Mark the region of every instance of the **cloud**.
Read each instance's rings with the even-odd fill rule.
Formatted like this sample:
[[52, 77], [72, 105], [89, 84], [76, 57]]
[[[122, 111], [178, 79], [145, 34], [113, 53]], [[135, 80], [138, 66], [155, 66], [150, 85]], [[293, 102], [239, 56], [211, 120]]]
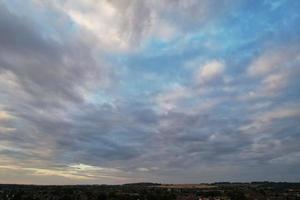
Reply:
[[[31, 25], [30, 21], [22, 21], [22, 19], [2, 7], [0, 26], [4, 31], [1, 38], [1, 69], [1, 74], [7, 75], [6, 79], [11, 79], [6, 84], [14, 85], [29, 95], [36, 96], [40, 96], [39, 100], [32, 98], [31, 101], [38, 101], [45, 104], [58, 103], [64, 100], [68, 100], [72, 102], [78, 102], [82, 100], [82, 92], [91, 89], [91, 84], [95, 84], [97, 79], [105, 74], [107, 69], [103, 63], [97, 63], [93, 57], [91, 51], [81, 40], [66, 42], [66, 44], [62, 44], [43, 38], [37, 29]], [[17, 34], [22, 33], [22, 38]]]
[[249, 6], [247, 2], [195, 0], [106, 1], [68, 0], [43, 1], [37, 0], [26, 2], [17, 0], [2, 2], [0, 10], [0, 141], [0, 163], [1, 169], [0, 178], [8, 182], [54, 184], [120, 183], [142, 181], [167, 182], [190, 182], [228, 180], [245, 181], [262, 178], [284, 180], [275, 174], [281, 174], [285, 181], [299, 178], [292, 177], [299, 168], [299, 162], [293, 160], [299, 157], [299, 75], [299, 29], [295, 28], [299, 18], [291, 13], [296, 13], [296, 6], [283, 5], [270, 12], [268, 6], [259, 2]]
[[291, 46], [287, 47], [282, 47], [278, 49], [269, 49], [265, 51], [265, 52], [252, 62], [252, 63], [247, 70], [248, 74], [252, 76], [262, 76], [278, 70], [279, 69], [287, 68], [288, 69], [290, 64], [299, 56], [299, 51], [297, 47]]
[[[78, 160], [99, 150], [98, 156], [114, 159], [121, 159], [133, 156], [137, 153], [126, 145], [103, 139], [103, 148], [88, 144], [92, 139], [82, 143], [78, 142], [83, 136], [76, 131], [80, 129], [77, 122], [72, 120], [75, 114], [76, 108], [83, 106], [86, 102], [86, 96], [95, 89], [107, 88], [110, 70], [101, 57], [95, 58], [93, 54], [95, 47], [87, 43], [80, 36], [75, 33], [61, 42], [44, 36], [42, 32], [33, 24], [33, 20], [28, 16], [21, 18], [5, 6], [1, 6], [0, 29], [4, 31], [0, 38], [0, 73], [1, 107], [5, 108], [1, 113], [0, 135], [2, 144], [13, 149], [15, 156], [11, 156], [7, 150], [1, 152], [2, 157], [10, 156], [10, 164], [25, 161], [28, 155], [32, 158], [31, 162], [36, 164], [50, 160], [54, 162], [63, 162], [64, 159], [59, 156], [61, 152], [65, 152], [66, 158], [76, 148], [82, 145], [86, 147], [78, 155]], [[73, 134], [73, 142], [66, 139]], [[15, 149], [22, 148], [25, 154]], [[38, 172], [47, 173], [46, 169]], [[92, 134], [98, 132], [93, 129]], [[71, 146], [64, 146], [67, 142]], [[121, 148], [124, 153], [120, 154]], [[14, 134], [3, 134], [8, 132]]]
[[14, 119], [14, 116], [13, 116], [7, 112], [5, 111], [1, 111], [0, 109], [0, 121], [11, 120], [9, 119]]
[[88, 181], [95, 180], [100, 178], [107, 179], [113, 178], [126, 179], [125, 177], [116, 177], [119, 172], [120, 174], [120, 170], [109, 168], [96, 167], [83, 164], [80, 163], [75, 165], [65, 166], [55, 167], [51, 169], [42, 168], [24, 167], [17, 165], [0, 165], [0, 168], [3, 169], [15, 170], [17, 171], [21, 170], [33, 176], [40, 176], [47, 177], [52, 176], [61, 177], [73, 180], [79, 180]]
[[137, 170], [141, 172], [148, 172], [151, 171], [147, 168], [138, 168]]
[[[196, 25], [200, 26], [213, 20], [217, 14], [221, 15], [232, 6], [227, 0], [217, 1], [181, 1], [183, 0], [175, 1], [164, 0], [162, 1], [155, 0], [145, 1], [117, 1], [113, 0], [97, 1], [78, 0], [74, 1], [66, 0], [68, 1], [55, 0], [57, 1], [37, 1], [40, 5], [51, 6], [58, 11], [67, 15], [83, 32], [87, 31], [93, 34], [100, 44], [99, 46], [104, 46], [112, 51], [131, 51], [143, 47], [143, 43], [149, 39], [153, 38], [165, 41], [170, 41], [183, 35], [189, 30], [193, 30]], [[217, 11], [214, 15], [209, 11], [217, 9]]]
[[241, 130], [246, 132], [255, 133], [266, 130], [264, 129], [271, 126], [272, 126], [274, 122], [283, 120], [288, 119], [297, 118], [300, 116], [300, 112], [297, 110], [298, 104], [293, 104], [289, 105], [284, 105], [278, 108], [269, 111], [265, 111], [261, 113], [257, 113], [257, 115], [254, 115], [251, 123], [246, 125], [246, 126], [241, 127]]
[[263, 91], [264, 89], [266, 93], [273, 93], [277, 91], [281, 91], [284, 87], [288, 85], [288, 74], [283, 74], [284, 73], [280, 74], [272, 74], [268, 76], [263, 80], [262, 84], [263, 86]]
[[203, 83], [211, 81], [216, 79], [220, 77], [223, 73], [225, 69], [225, 64], [221, 61], [216, 60], [212, 60], [203, 65], [196, 73], [196, 77], [195, 78], [198, 84], [199, 83]]
[[161, 110], [166, 111], [168, 111], [176, 108], [177, 107], [177, 103], [185, 98], [187, 98], [191, 96], [191, 92], [188, 88], [180, 86], [175, 86], [174, 88], [164, 94], [158, 95], [157, 100], [159, 106]]
[[11, 121], [16, 119], [17, 118], [8, 112], [4, 110], [0, 110], [0, 134], [10, 133], [15, 131], [16, 129], [12, 127], [11, 126]]
[[249, 84], [251, 87], [251, 91], [248, 92], [248, 94], [243, 94], [240, 98], [244, 100], [253, 100], [259, 98], [271, 98], [282, 95], [292, 90], [293, 87], [298, 84], [296, 79], [299, 72], [298, 66], [299, 64], [299, 49], [292, 44], [283, 44], [285, 45], [280, 45], [275, 49], [268, 49], [264, 51], [261, 55], [255, 56], [253, 60], [247, 68], [246, 73], [245, 79], [249, 79]]

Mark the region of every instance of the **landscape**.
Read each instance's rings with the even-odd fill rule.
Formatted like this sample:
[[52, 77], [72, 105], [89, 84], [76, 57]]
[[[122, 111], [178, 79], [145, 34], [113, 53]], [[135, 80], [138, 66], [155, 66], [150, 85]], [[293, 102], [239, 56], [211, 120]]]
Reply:
[[300, 200], [300, 0], [0, 0], [0, 200]]
[[62, 186], [45, 186], [23, 185], [0, 185], [0, 200], [17, 200], [21, 199], [28, 200], [300, 200], [300, 183], [270, 182], [235, 183], [223, 182], [223, 183], [201, 184], [165, 184], [143, 183], [136, 183], [120, 185], [84, 185]]

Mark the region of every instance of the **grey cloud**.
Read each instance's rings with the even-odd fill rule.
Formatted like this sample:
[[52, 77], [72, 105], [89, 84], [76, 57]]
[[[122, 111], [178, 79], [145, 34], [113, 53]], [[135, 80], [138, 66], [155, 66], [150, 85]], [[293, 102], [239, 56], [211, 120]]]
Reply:
[[18, 51], [22, 54], [29, 55], [33, 53], [41, 56], [46, 55], [55, 58], [59, 57], [60, 52], [57, 52], [58, 48], [54, 46], [58, 44], [52, 43], [52, 44], [46, 41], [41, 35], [36, 32], [36, 28], [30, 20], [19, 17], [21, 16], [16, 16], [8, 10], [5, 6], [1, 4], [1, 15], [0, 24], [1, 36], [0, 40], [1, 46], [1, 52], [5, 51], [9, 51], [14, 52]]
[[[1, 106], [15, 117], [8, 121], [0, 122], [0, 126], [15, 128], [10, 134], [0, 133], [0, 154], [3, 159], [0, 164], [18, 164], [22, 167], [39, 167], [55, 169], [67, 168], [70, 164], [79, 163], [90, 165], [121, 168], [124, 175], [140, 180], [141, 176], [149, 180], [183, 181], [182, 176], [188, 181], [198, 181], [202, 177], [206, 181], [211, 181], [217, 178], [234, 178], [239, 179], [257, 177], [270, 178], [271, 174], [263, 174], [271, 167], [276, 172], [285, 173], [286, 177], [291, 176], [285, 169], [289, 169], [297, 175], [299, 153], [299, 116], [295, 115], [269, 120], [269, 125], [259, 118], [269, 112], [292, 104], [299, 100], [298, 81], [299, 70], [295, 67], [290, 69], [288, 88], [277, 95], [248, 99], [239, 97], [260, 87], [261, 81], [247, 76], [243, 70], [230, 82], [220, 81], [210, 85], [204, 93], [198, 94], [201, 88], [187, 85], [192, 95], [183, 99], [178, 109], [163, 113], [157, 112], [157, 105], [143, 96], [135, 100], [119, 97], [106, 104], [91, 103], [84, 98], [94, 89], [102, 89], [103, 79], [112, 74], [101, 60], [101, 55], [94, 55], [94, 45], [86, 42], [83, 32], [70, 38], [65, 38], [60, 42], [41, 36], [43, 35], [30, 19], [23, 19], [2, 7], [0, 11], [0, 92]], [[165, 13], [158, 13], [167, 18], [171, 11], [182, 8], [184, 12], [178, 14], [180, 28], [186, 27], [193, 23], [203, 20], [217, 1], [206, 1], [202, 4], [197, 1], [152, 1], [134, 3], [111, 1], [125, 17], [123, 29], [129, 28], [128, 38], [133, 38], [132, 44], [140, 41], [151, 24], [151, 12], [162, 12], [157, 6], [170, 4]], [[208, 109], [196, 110], [190, 107], [216, 101], [218, 102]], [[262, 125], [247, 131], [247, 127], [256, 123]], [[144, 168], [150, 169], [145, 175], [137, 171]], [[189, 24], [182, 23], [188, 18], [193, 20]], [[219, 4], [223, 5], [228, 1], [223, 1]], [[235, 172], [244, 175], [238, 177]]]
[[67, 40], [63, 45], [51, 39], [43, 38], [37, 28], [30, 20], [24, 20], [2, 7], [0, 24], [1, 30], [1, 72], [3, 73], [7, 71], [11, 72], [16, 76], [17, 80], [22, 89], [32, 96], [37, 98], [31, 98], [30, 101], [36, 105], [40, 104], [41, 108], [49, 104], [54, 104], [59, 105], [63, 101], [78, 102], [82, 101], [82, 95], [80, 91], [88, 89], [90, 87], [89, 83], [100, 79], [106, 71], [104, 64], [100, 63], [96, 63], [92, 55], [92, 50], [78, 38], [76, 42]]
[[[2, 144], [12, 146], [12, 148], [19, 148], [31, 155], [26, 157], [44, 160], [50, 159], [56, 161], [55, 155], [62, 152], [63, 145], [59, 146], [68, 137], [74, 137], [74, 141], [79, 141], [82, 133], [72, 134], [74, 130], [80, 131], [78, 123], [67, 119], [70, 115], [68, 110], [73, 106], [80, 106], [84, 101], [84, 95], [97, 86], [102, 87], [102, 79], [107, 78], [107, 68], [99, 59], [96, 61], [93, 54], [93, 47], [89, 46], [78, 37], [67, 39], [62, 44], [48, 38], [44, 38], [36, 26], [35, 27], [29, 19], [24, 19], [11, 12], [4, 6], [1, 7], [0, 27], [1, 31], [0, 44], [0, 50], [1, 54], [0, 59], [0, 74], [4, 84], [0, 86], [2, 100], [1, 105], [12, 112], [16, 118], [9, 124], [16, 129], [12, 134], [1, 134]], [[91, 147], [100, 152], [103, 157], [114, 154], [117, 159], [118, 152], [124, 152], [124, 147], [121, 145], [112, 143], [100, 148]], [[133, 155], [128, 147], [129, 151], [124, 153], [124, 157]], [[20, 156], [26, 160], [25, 156], [20, 152], [15, 152], [16, 156]], [[3, 150], [0, 154], [7, 155], [12, 151]], [[20, 125], [23, 129], [18, 129]], [[97, 130], [93, 130], [95, 135]], [[47, 147], [46, 151], [42, 150]]]
[[[50, 161], [58, 163], [83, 163], [93, 165], [99, 165], [133, 159], [137, 159], [142, 153], [147, 153], [143, 149], [148, 139], [151, 136], [153, 129], [148, 126], [155, 126], [150, 120], [149, 125], [139, 124], [137, 116], [130, 111], [130, 107], [121, 107], [119, 111], [112, 107], [102, 106], [100, 107], [92, 105], [82, 105], [78, 104], [80, 110], [86, 112], [80, 112], [70, 113], [67, 119], [54, 113], [48, 113], [48, 115], [42, 115], [38, 113], [34, 113], [20, 116], [27, 125], [26, 130], [16, 130], [13, 135], [2, 137], [3, 141], [10, 141], [10, 145], [14, 146], [18, 146], [28, 153], [32, 154], [32, 158], [42, 161]], [[47, 152], [38, 154], [39, 151], [43, 152], [43, 149], [47, 149]], [[136, 113], [142, 113], [137, 107]], [[142, 114], [146, 117], [147, 113]], [[24, 155], [23, 159], [27, 159]]]

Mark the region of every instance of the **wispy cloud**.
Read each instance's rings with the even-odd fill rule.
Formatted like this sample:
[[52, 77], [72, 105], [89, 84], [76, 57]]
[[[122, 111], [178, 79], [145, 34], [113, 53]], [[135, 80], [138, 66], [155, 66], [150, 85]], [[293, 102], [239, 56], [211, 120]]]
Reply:
[[178, 0], [120, 1], [54, 0], [11, 1], [5, 0], [0, 3], [0, 170], [1, 181], [12, 183], [68, 184], [81, 183], [119, 183], [139, 181], [172, 182], [198, 182], [228, 180], [244, 181], [258, 179], [278, 180], [283, 181], [299, 180], [298, 171], [300, 164], [297, 160], [300, 150], [299, 139], [299, 65], [300, 61], [299, 46], [299, 1], [284, 1], [275, 8], [268, 0], [256, 2], [225, 0]]

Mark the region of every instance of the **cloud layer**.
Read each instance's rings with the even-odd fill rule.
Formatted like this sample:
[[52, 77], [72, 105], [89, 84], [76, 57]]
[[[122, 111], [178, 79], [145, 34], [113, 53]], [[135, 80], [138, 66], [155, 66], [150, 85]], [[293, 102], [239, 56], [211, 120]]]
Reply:
[[250, 181], [255, 180], [299, 181], [300, 131], [300, 82], [298, 78], [300, 74], [300, 30], [297, 25], [300, 21], [298, 2], [288, 0], [255, 2], [226, 0], [222, 1], [190, 0], [109, 1], [65, 0], [46, 1], [34, 0], [25, 2], [20, 0], [10, 1], [2, 0], [0, 5], [0, 178], [3, 183], [72, 184], [85, 183], [119, 183], [145, 181], [162, 182]]

